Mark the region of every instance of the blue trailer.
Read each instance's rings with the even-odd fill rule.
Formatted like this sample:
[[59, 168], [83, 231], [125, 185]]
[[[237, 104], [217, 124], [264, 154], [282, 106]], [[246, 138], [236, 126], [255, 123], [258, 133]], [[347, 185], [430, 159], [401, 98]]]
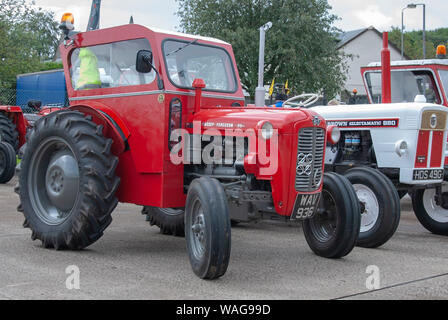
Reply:
[[56, 70], [17, 75], [17, 85], [16, 104], [26, 111], [29, 100], [38, 100], [42, 102], [42, 106], [68, 106], [68, 100], [64, 72], [61, 68]]

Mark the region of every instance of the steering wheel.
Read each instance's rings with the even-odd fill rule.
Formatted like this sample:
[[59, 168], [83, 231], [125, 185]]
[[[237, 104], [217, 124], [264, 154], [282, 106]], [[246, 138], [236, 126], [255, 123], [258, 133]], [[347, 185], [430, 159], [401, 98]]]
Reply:
[[[282, 107], [289, 108], [309, 107], [310, 106], [314, 104], [321, 97], [317, 94], [311, 93], [313, 94], [303, 94], [296, 96], [293, 97], [287, 100], [283, 103]], [[294, 102], [296, 101], [301, 101], [299, 102]]]

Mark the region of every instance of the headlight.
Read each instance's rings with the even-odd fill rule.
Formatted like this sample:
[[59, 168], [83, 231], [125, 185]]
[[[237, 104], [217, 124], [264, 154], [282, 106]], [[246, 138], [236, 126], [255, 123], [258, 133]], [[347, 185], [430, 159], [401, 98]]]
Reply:
[[329, 126], [327, 129], [327, 141], [329, 141], [333, 145], [338, 143], [341, 137], [341, 133], [339, 128], [336, 126]]
[[405, 154], [408, 148], [408, 146], [407, 142], [403, 140], [399, 140], [395, 145], [395, 151], [397, 154], [397, 155], [401, 157], [402, 156]]
[[261, 134], [263, 138], [263, 139], [267, 140], [271, 139], [274, 133], [274, 128], [272, 124], [268, 121], [263, 121], [263, 122], [261, 125]]

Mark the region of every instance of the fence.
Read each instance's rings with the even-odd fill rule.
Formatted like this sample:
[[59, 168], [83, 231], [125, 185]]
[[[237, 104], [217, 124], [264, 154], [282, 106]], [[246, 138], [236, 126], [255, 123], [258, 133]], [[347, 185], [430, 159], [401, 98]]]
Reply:
[[31, 112], [31, 110], [28, 106], [28, 102], [32, 100], [36, 100], [41, 101], [43, 106], [56, 106], [60, 107], [69, 105], [69, 101], [66, 94], [61, 94], [60, 90], [52, 92], [47, 90], [43, 91], [35, 90], [21, 90], [5, 88], [0, 88], [0, 105], [20, 106], [24, 112]]

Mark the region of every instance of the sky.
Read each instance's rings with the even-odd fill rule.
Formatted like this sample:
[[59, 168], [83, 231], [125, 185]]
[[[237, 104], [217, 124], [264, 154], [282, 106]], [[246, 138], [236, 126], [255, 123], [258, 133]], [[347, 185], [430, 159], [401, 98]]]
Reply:
[[[327, 0], [332, 7], [332, 12], [341, 18], [334, 25], [339, 28], [346, 31], [372, 26], [381, 31], [386, 31], [392, 26], [401, 27], [401, 15], [402, 9], [413, 0]], [[179, 21], [175, 14], [177, 10], [177, 3], [173, 0], [102, 0], [101, 17], [100, 24], [102, 28], [125, 24], [129, 22], [129, 18], [132, 14], [136, 23], [168, 30], [177, 30]], [[37, 6], [53, 10], [58, 18], [65, 12], [72, 12], [75, 17], [75, 26], [77, 30], [85, 30], [90, 10], [91, 0], [35, 0]], [[426, 3], [426, 29], [430, 30], [443, 27], [448, 27], [448, 0], [417, 0], [417, 3]], [[423, 11], [421, 5], [414, 9], [405, 9], [405, 30], [418, 30], [423, 28]]]

